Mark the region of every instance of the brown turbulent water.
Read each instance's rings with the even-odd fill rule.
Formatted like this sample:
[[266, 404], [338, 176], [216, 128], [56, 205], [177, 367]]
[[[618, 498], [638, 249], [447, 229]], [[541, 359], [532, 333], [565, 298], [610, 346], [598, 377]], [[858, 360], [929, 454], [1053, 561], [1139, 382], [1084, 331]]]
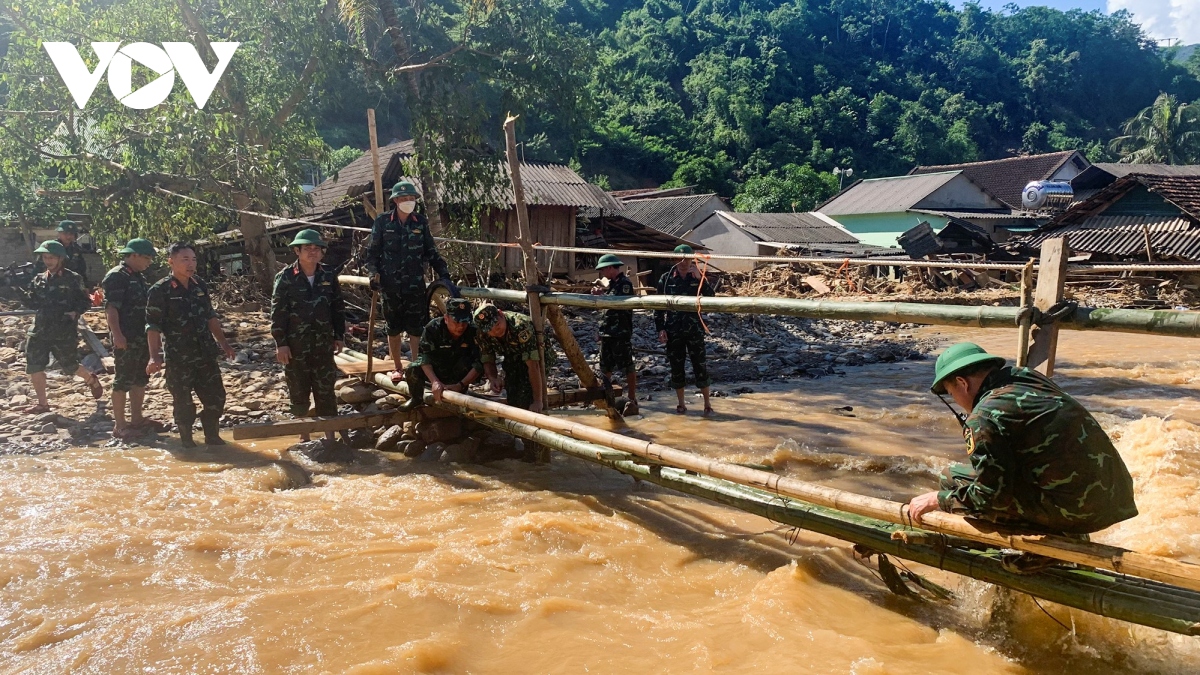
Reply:
[[[1047, 606], [1068, 632], [1025, 598], [1004, 596], [984, 584], [937, 572], [930, 575], [959, 593], [953, 605], [918, 604], [891, 596], [844, 543], [805, 533], [792, 541], [787, 530], [765, 520], [643, 485], [607, 470], [557, 456], [550, 467], [508, 463], [458, 468], [399, 459], [348, 467], [301, 465], [280, 452], [283, 442], [215, 451], [82, 449], [53, 455], [0, 457], [0, 672], [55, 672], [747, 672], [831, 673], [1198, 672], [1198, 641]], [[932, 364], [928, 361], [850, 369], [846, 376], [802, 382], [789, 389], [717, 399], [717, 420], [669, 416], [670, 397], [659, 395], [633, 427], [669, 444], [739, 461], [769, 462], [794, 475], [897, 499], [931, 487], [934, 472], [962, 453], [955, 421], [926, 391]], [[1066, 335], [1060, 348], [1060, 381], [1098, 413], [1134, 473], [1142, 515], [1099, 536], [1105, 541], [1191, 560], [1200, 560], [1200, 359], [1190, 341], [1090, 333]], [[1013, 331], [962, 332], [1000, 353], [1012, 353]]]

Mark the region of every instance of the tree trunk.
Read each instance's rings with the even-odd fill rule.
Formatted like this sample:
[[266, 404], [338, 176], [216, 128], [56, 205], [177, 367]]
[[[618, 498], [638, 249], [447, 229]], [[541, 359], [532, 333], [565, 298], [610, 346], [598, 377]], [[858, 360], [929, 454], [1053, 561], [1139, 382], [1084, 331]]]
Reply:
[[[239, 228], [243, 236], [246, 252], [250, 259], [252, 274], [256, 284], [268, 298], [272, 293], [277, 264], [267, 231], [266, 219], [261, 216], [239, 213]], [[236, 207], [242, 211], [250, 210], [251, 202], [248, 196], [238, 194], [235, 199]]]

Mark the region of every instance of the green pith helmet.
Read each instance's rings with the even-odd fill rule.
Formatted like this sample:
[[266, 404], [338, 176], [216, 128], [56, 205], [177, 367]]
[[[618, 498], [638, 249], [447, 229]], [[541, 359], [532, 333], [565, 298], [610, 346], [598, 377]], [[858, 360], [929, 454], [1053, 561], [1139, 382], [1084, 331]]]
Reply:
[[985, 362], [993, 362], [998, 366], [1003, 366], [1005, 362], [1003, 358], [989, 354], [977, 344], [968, 342], [961, 342], [953, 345], [946, 349], [938, 358], [935, 365], [935, 376], [931, 388], [932, 392], [939, 395], [946, 393], [942, 382], [964, 369]]
[[157, 254], [156, 250], [152, 243], [146, 239], [142, 238], [131, 239], [118, 253], [124, 255], [136, 254], [154, 258]]
[[679, 253], [687, 255], [694, 254], [694, 250], [690, 245], [686, 244], [679, 244], [674, 250], [675, 253]]
[[391, 199], [408, 196], [420, 198], [420, 195], [415, 185], [411, 181], [401, 180], [392, 187], [390, 195]]
[[65, 233], [78, 234], [78, 226], [76, 222], [71, 220], [61, 220], [57, 226], [56, 231]]
[[287, 246], [294, 247], [306, 245], [316, 245], [322, 248], [326, 248], [328, 244], [323, 240], [319, 232], [314, 229], [305, 229], [298, 232], [293, 239]]
[[465, 298], [449, 298], [445, 301], [446, 313], [451, 319], [460, 322], [472, 322], [472, 311], [470, 301]]
[[608, 253], [610, 254], [605, 254], [600, 257], [595, 267], [598, 270], [610, 266], [622, 266], [625, 264], [614, 254]]
[[62, 243], [56, 240], [49, 240], [43, 242], [33, 253], [41, 254], [46, 253], [55, 255], [63, 258], [67, 257], [67, 252]]
[[477, 329], [485, 333], [489, 332], [500, 320], [501, 315], [500, 311], [495, 305], [485, 304], [475, 311], [474, 316], [474, 321]]

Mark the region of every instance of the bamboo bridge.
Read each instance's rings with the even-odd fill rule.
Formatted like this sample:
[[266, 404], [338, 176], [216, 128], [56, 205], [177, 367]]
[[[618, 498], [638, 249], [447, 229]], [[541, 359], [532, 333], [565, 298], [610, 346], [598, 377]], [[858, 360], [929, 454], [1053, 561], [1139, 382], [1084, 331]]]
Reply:
[[[607, 467], [648, 482], [853, 543], [865, 551], [885, 554], [971, 577], [1091, 613], [1187, 635], [1200, 635], [1200, 566], [1112, 546], [1049, 535], [1019, 533], [945, 512], [928, 513], [919, 526], [907, 515], [907, 504], [856, 494], [618, 434], [546, 414], [535, 413], [474, 395], [445, 392], [442, 401], [411, 412], [396, 411], [242, 426], [235, 429], [235, 439], [282, 436], [323, 430], [378, 426], [434, 416], [457, 415], [570, 456]], [[722, 312], [865, 321], [885, 321], [954, 326], [1032, 328], [1020, 308], [755, 298], [656, 296], [619, 298], [463, 287], [464, 298], [521, 303], [536, 297], [547, 311], [559, 306], [591, 308]], [[1054, 322], [1060, 329], [1127, 332], [1200, 338], [1200, 313], [1174, 310], [1106, 310], [1075, 307]], [[1026, 551], [1075, 564], [1030, 574], [1017, 574], [1002, 567], [998, 553], [1000, 548]], [[603, 394], [593, 381], [577, 391], [548, 393], [547, 408], [591, 401], [603, 406]], [[366, 354], [346, 350], [337, 359], [349, 371], [365, 373]], [[395, 384], [382, 373], [370, 372], [367, 381], [387, 391], [409, 395], [404, 383]], [[341, 277], [343, 283], [366, 284], [362, 277]], [[1031, 356], [1037, 347], [1022, 336]]]

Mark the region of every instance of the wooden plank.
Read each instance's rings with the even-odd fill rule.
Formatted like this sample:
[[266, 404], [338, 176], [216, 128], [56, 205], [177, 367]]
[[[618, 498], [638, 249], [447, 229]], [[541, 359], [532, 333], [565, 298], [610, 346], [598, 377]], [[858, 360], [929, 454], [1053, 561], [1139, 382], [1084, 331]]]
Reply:
[[[1030, 337], [1031, 337], [1031, 318], [1027, 316], [1020, 320], [1018, 327], [1018, 342], [1016, 362], [1019, 367], [1026, 367], [1028, 362]], [[1033, 306], [1033, 260], [1029, 259], [1022, 271], [1021, 284], [1021, 309]]]
[[822, 278], [814, 275], [804, 277], [803, 282], [819, 295], [828, 294], [831, 289], [824, 281]]
[[[342, 373], [349, 375], [365, 375], [368, 371], [368, 362], [364, 361], [357, 361], [352, 363], [346, 362], [338, 363], [337, 366]], [[374, 373], [385, 373], [397, 369], [394, 362], [391, 359], [375, 360], [371, 365], [370, 371]], [[402, 361], [401, 372], [406, 368], [408, 364]]]
[[335, 416], [306, 418], [284, 421], [233, 426], [233, 440], [247, 440], [299, 435], [360, 428], [372, 428], [403, 423], [417, 418], [414, 412], [404, 411], [385, 411]]
[[[1069, 247], [1067, 237], [1044, 240], [1042, 245], [1034, 304], [1038, 310], [1047, 311], [1054, 305], [1063, 299]], [[1029, 350], [1028, 367], [1034, 368], [1049, 377], [1053, 376], [1059, 327], [1055, 324], [1039, 326], [1033, 334], [1033, 342]]]

